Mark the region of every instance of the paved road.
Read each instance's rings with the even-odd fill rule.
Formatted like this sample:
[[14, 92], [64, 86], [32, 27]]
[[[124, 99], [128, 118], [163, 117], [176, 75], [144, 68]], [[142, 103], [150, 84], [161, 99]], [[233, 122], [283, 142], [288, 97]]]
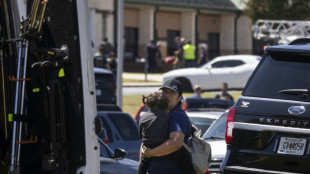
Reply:
[[[129, 95], [136, 94], [147, 95], [154, 91], [158, 90], [160, 88], [162, 81], [162, 76], [158, 74], [148, 74], [147, 76], [147, 80], [153, 82], [140, 83], [142, 82], [136, 83], [124, 83], [123, 86], [123, 95]], [[144, 81], [145, 79], [145, 74], [141, 73], [123, 73], [123, 78], [137, 80]]]
[[135, 94], [148, 95], [152, 92], [157, 90], [161, 87], [123, 87], [123, 95], [130, 95]]

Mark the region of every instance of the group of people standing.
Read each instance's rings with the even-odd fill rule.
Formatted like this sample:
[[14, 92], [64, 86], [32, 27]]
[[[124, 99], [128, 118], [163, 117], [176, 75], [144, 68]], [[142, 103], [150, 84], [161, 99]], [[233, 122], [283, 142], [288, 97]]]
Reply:
[[116, 78], [117, 68], [117, 62], [116, 55], [114, 49], [114, 47], [109, 43], [107, 38], [106, 37], [103, 41], [103, 42], [99, 47], [99, 51], [95, 54], [94, 59], [94, 66], [97, 67], [104, 68], [112, 71], [114, 78]]
[[[185, 44], [185, 38], [177, 36], [175, 39], [175, 45], [173, 58], [172, 63], [173, 61], [173, 69], [187, 68], [194, 67], [198, 67], [208, 62], [209, 60], [207, 56], [207, 45], [205, 44], [200, 44], [200, 49], [198, 53], [196, 51], [196, 46], [192, 45], [191, 41], [187, 41]], [[160, 43], [153, 39], [151, 39], [150, 43], [147, 44], [145, 48], [145, 55], [147, 63], [147, 69], [149, 73], [160, 72], [162, 71], [161, 68], [163, 60], [162, 59], [162, 55], [160, 49]]]
[[187, 41], [187, 43], [185, 43], [185, 38], [177, 36], [175, 39], [176, 47], [174, 53], [175, 62], [174, 63], [174, 69], [187, 68], [194, 67], [198, 67], [204, 64], [209, 61], [208, 57], [207, 56], [207, 46], [206, 44], [202, 44], [200, 45], [200, 49], [198, 54], [198, 58], [196, 58], [196, 47], [193, 45], [192, 45], [191, 41]]
[[[228, 84], [225, 82], [223, 82], [221, 87], [221, 91], [220, 93], [215, 95], [215, 98], [218, 99], [233, 101], [234, 101], [234, 100], [233, 96], [228, 93]], [[194, 88], [194, 93], [192, 97], [195, 98], [202, 98], [201, 93], [202, 95], [202, 87], [201, 89], [200, 85], [195, 85]]]

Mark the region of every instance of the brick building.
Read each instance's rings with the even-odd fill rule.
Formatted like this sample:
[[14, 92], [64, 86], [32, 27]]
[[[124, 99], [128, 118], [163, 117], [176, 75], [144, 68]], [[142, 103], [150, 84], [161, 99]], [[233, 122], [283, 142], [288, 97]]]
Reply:
[[[161, 52], [164, 57], [171, 55], [175, 46], [174, 41], [174, 36], [180, 36], [190, 41], [197, 46], [201, 43], [206, 43], [208, 46], [208, 54], [210, 58], [220, 55], [235, 54], [252, 54], [252, 46], [251, 21], [247, 16], [243, 14], [238, 5], [241, 1], [239, 0], [124, 0], [124, 61], [134, 61], [135, 57], [139, 56], [144, 57], [144, 46], [153, 38], [157, 39], [161, 44]], [[116, 19], [117, 1], [109, 0], [89, 0], [89, 7], [91, 12], [92, 30], [91, 28], [94, 45], [94, 52], [98, 47], [103, 39], [107, 37], [112, 44], [116, 45], [116, 30], [117, 32]]]

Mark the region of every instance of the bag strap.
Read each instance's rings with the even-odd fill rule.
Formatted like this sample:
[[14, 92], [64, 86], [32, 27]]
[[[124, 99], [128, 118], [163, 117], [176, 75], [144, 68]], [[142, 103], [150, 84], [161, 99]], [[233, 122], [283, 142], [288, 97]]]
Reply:
[[187, 145], [183, 142], [183, 146], [187, 149], [187, 151], [191, 153], [192, 151], [192, 149]]

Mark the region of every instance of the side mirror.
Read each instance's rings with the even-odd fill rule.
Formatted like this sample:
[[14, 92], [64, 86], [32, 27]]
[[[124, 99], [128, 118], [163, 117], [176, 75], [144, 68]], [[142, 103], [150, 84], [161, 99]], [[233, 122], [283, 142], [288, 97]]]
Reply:
[[103, 125], [102, 120], [98, 117], [100, 116], [96, 116], [94, 120], [95, 128], [95, 132], [98, 137], [102, 132], [103, 130]]
[[113, 158], [117, 160], [120, 160], [126, 157], [127, 156], [127, 152], [123, 149], [119, 148], [116, 148], [114, 151], [114, 157]]

